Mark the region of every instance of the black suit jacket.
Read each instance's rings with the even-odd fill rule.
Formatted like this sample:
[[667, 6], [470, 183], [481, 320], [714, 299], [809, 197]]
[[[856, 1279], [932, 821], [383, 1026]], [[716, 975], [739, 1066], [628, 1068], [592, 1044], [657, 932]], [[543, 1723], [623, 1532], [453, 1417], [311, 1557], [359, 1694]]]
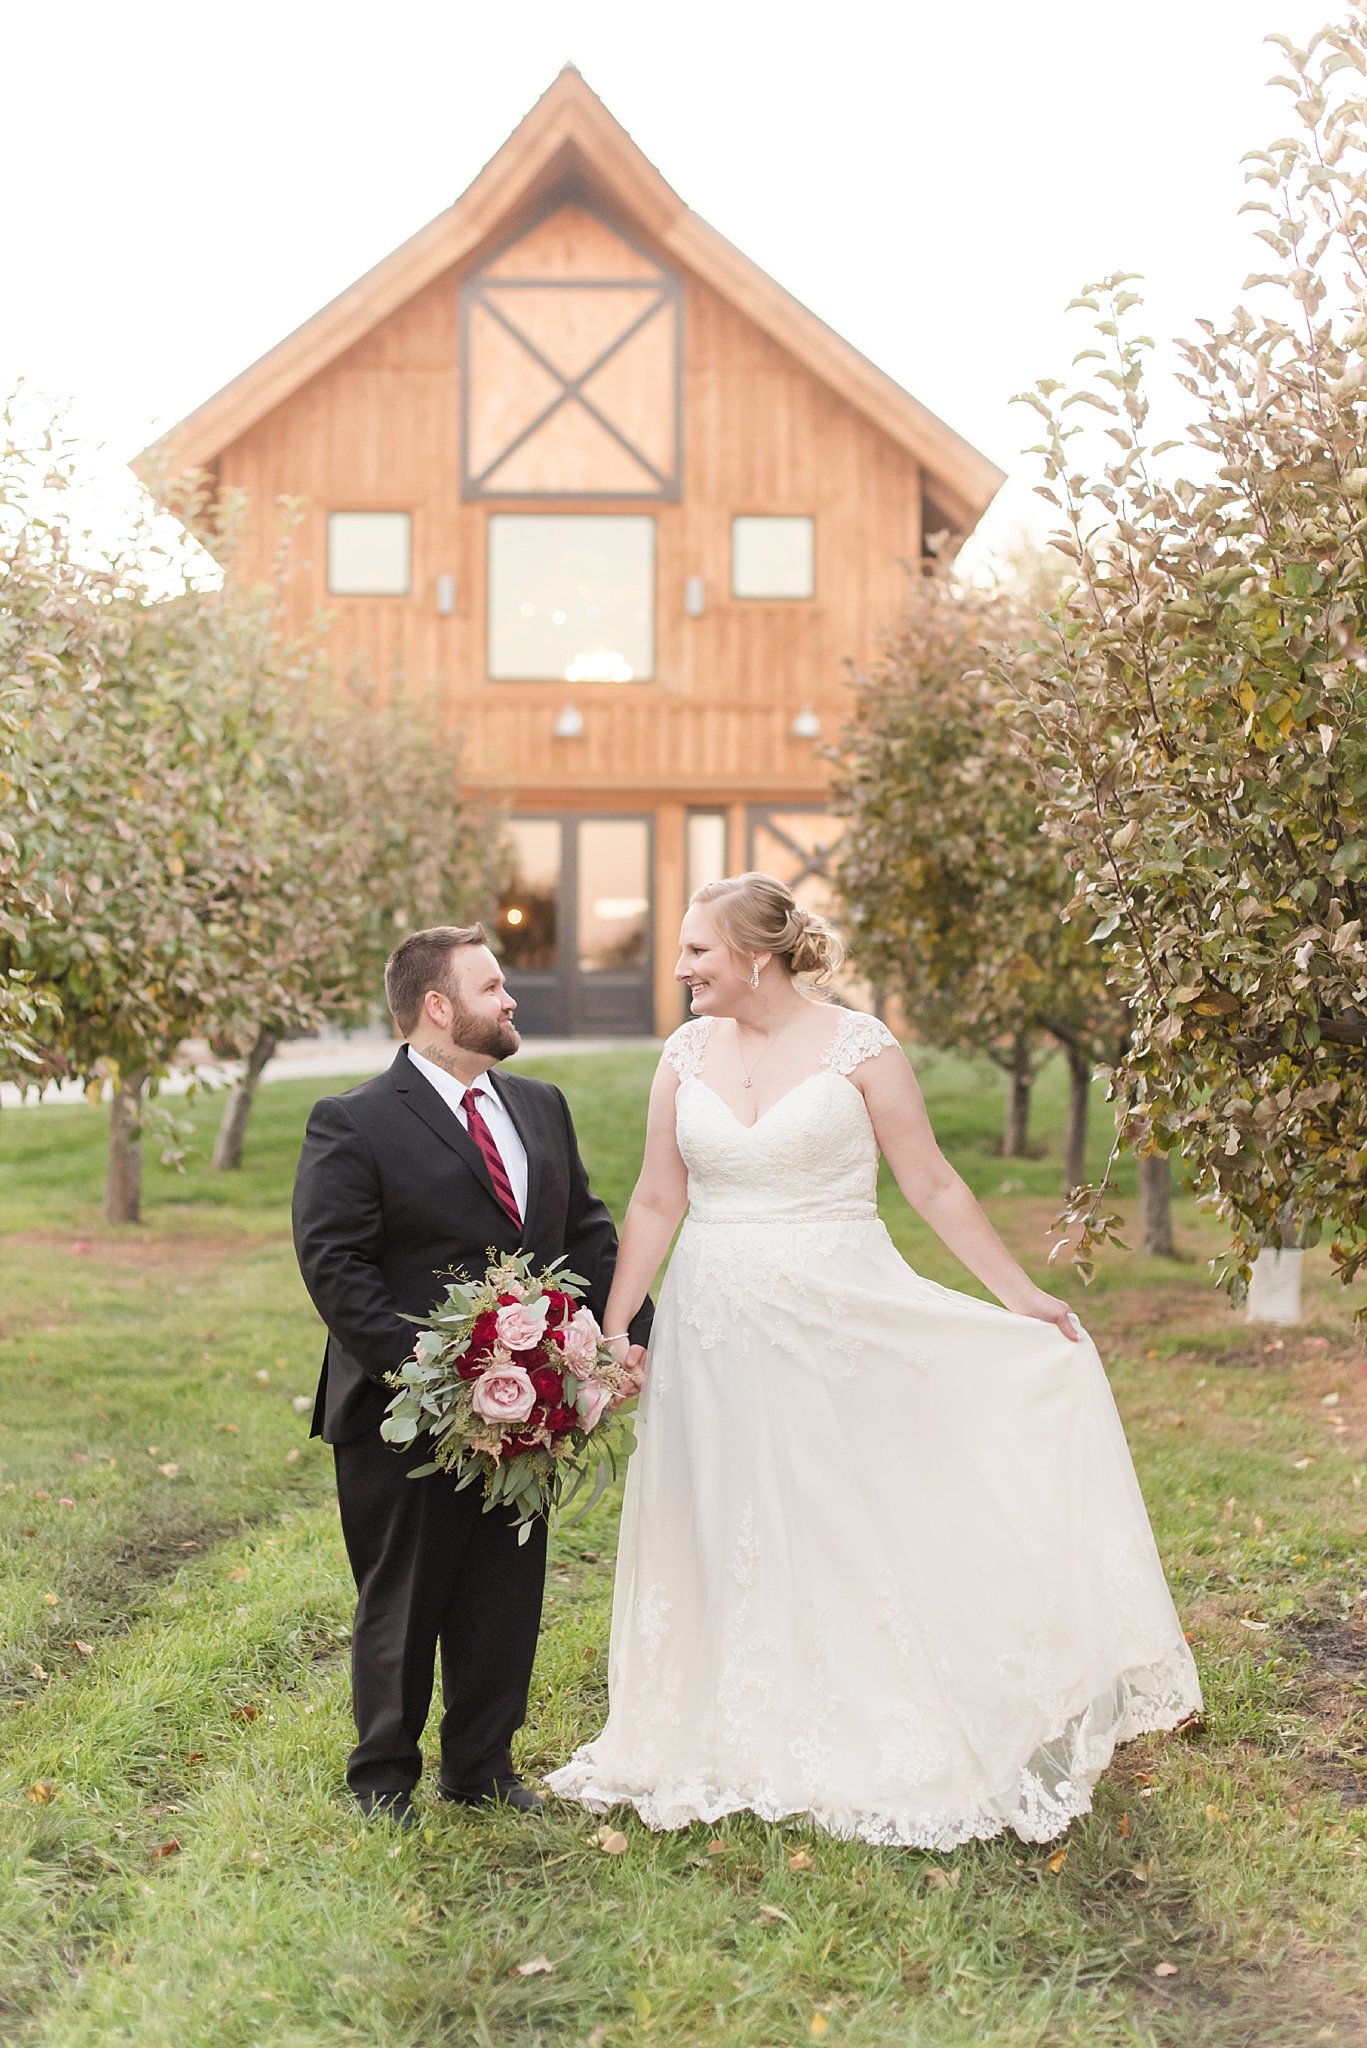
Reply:
[[[378, 1426], [393, 1391], [383, 1380], [412, 1350], [416, 1332], [402, 1314], [425, 1315], [444, 1294], [446, 1272], [482, 1277], [489, 1252], [529, 1251], [539, 1266], [559, 1257], [588, 1281], [588, 1302], [601, 1321], [615, 1264], [617, 1240], [611, 1215], [589, 1186], [565, 1097], [550, 1083], [500, 1072], [489, 1075], [526, 1148], [528, 1167], [526, 1214], [521, 1234], [496, 1197], [482, 1155], [444, 1099], [414, 1067], [402, 1045], [388, 1071], [338, 1096], [320, 1098], [310, 1115], [295, 1181], [293, 1215], [295, 1249], [306, 1287], [329, 1333], [311, 1431], [331, 1443], [346, 1442]], [[634, 1341], [647, 1342], [652, 1306], [647, 1302], [631, 1327]]]

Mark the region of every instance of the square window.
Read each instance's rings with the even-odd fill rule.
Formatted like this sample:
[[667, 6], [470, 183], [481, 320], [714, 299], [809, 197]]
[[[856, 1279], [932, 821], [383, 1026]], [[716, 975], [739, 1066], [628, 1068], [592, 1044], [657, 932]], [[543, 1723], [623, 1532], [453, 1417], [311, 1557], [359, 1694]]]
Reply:
[[529, 514], [497, 514], [490, 517], [488, 583], [489, 614], [488, 674], [493, 680], [541, 680], [580, 683], [650, 680], [654, 673], [654, 520], [648, 516]]
[[814, 520], [808, 516], [737, 516], [732, 520], [732, 596], [741, 598], [809, 599], [814, 595]]
[[411, 518], [407, 512], [332, 512], [328, 519], [327, 588], [331, 595], [407, 595], [411, 586]]

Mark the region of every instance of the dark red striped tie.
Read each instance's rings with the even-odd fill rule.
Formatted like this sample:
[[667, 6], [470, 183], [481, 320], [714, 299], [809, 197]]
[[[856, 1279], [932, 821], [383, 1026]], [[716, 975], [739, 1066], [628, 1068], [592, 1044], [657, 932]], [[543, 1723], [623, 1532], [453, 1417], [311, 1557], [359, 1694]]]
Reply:
[[467, 1088], [462, 1100], [469, 1133], [479, 1147], [489, 1173], [498, 1200], [520, 1230], [522, 1226], [522, 1219], [507, 1171], [492, 1134], [479, 1109], [477, 1090]]

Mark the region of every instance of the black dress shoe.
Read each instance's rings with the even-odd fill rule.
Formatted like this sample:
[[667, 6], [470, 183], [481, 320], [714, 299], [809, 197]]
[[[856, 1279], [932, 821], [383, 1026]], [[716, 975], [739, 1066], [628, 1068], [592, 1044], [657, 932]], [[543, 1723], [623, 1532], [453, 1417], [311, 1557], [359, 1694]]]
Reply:
[[355, 1795], [364, 1817], [372, 1821], [387, 1821], [402, 1829], [411, 1829], [417, 1827], [417, 1818], [409, 1792], [392, 1790], [361, 1791]]
[[457, 1792], [439, 1780], [436, 1787], [438, 1798], [446, 1802], [477, 1806], [504, 1806], [524, 1813], [544, 1813], [546, 1801], [515, 1776], [506, 1776], [469, 1792]]

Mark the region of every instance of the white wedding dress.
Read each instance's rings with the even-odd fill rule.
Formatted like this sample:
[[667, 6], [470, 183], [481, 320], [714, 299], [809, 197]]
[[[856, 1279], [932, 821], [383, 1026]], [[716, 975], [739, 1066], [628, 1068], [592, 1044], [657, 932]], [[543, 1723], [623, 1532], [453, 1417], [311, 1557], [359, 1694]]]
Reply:
[[835, 1835], [940, 1850], [1011, 1828], [1028, 1841], [1049, 1840], [1089, 1808], [1092, 1788], [1120, 1740], [1175, 1725], [1201, 1706], [1196, 1670], [1168, 1592], [1117, 1413], [1094, 1344], [920, 1278], [898, 1255], [875, 1211], [877, 1146], [861, 1092], [845, 1077], [894, 1040], [874, 1017], [843, 1014], [821, 1066], [747, 1128], [699, 1076], [710, 1021], [687, 1022], [665, 1046], [678, 1075], [677, 1131], [691, 1203], [662, 1291], [623, 1510], [609, 1661], [610, 1714], [604, 1731], [548, 1779], [552, 1790], [597, 1812], [625, 1803], [658, 1830], [748, 1809], [768, 1820], [802, 1814]]

